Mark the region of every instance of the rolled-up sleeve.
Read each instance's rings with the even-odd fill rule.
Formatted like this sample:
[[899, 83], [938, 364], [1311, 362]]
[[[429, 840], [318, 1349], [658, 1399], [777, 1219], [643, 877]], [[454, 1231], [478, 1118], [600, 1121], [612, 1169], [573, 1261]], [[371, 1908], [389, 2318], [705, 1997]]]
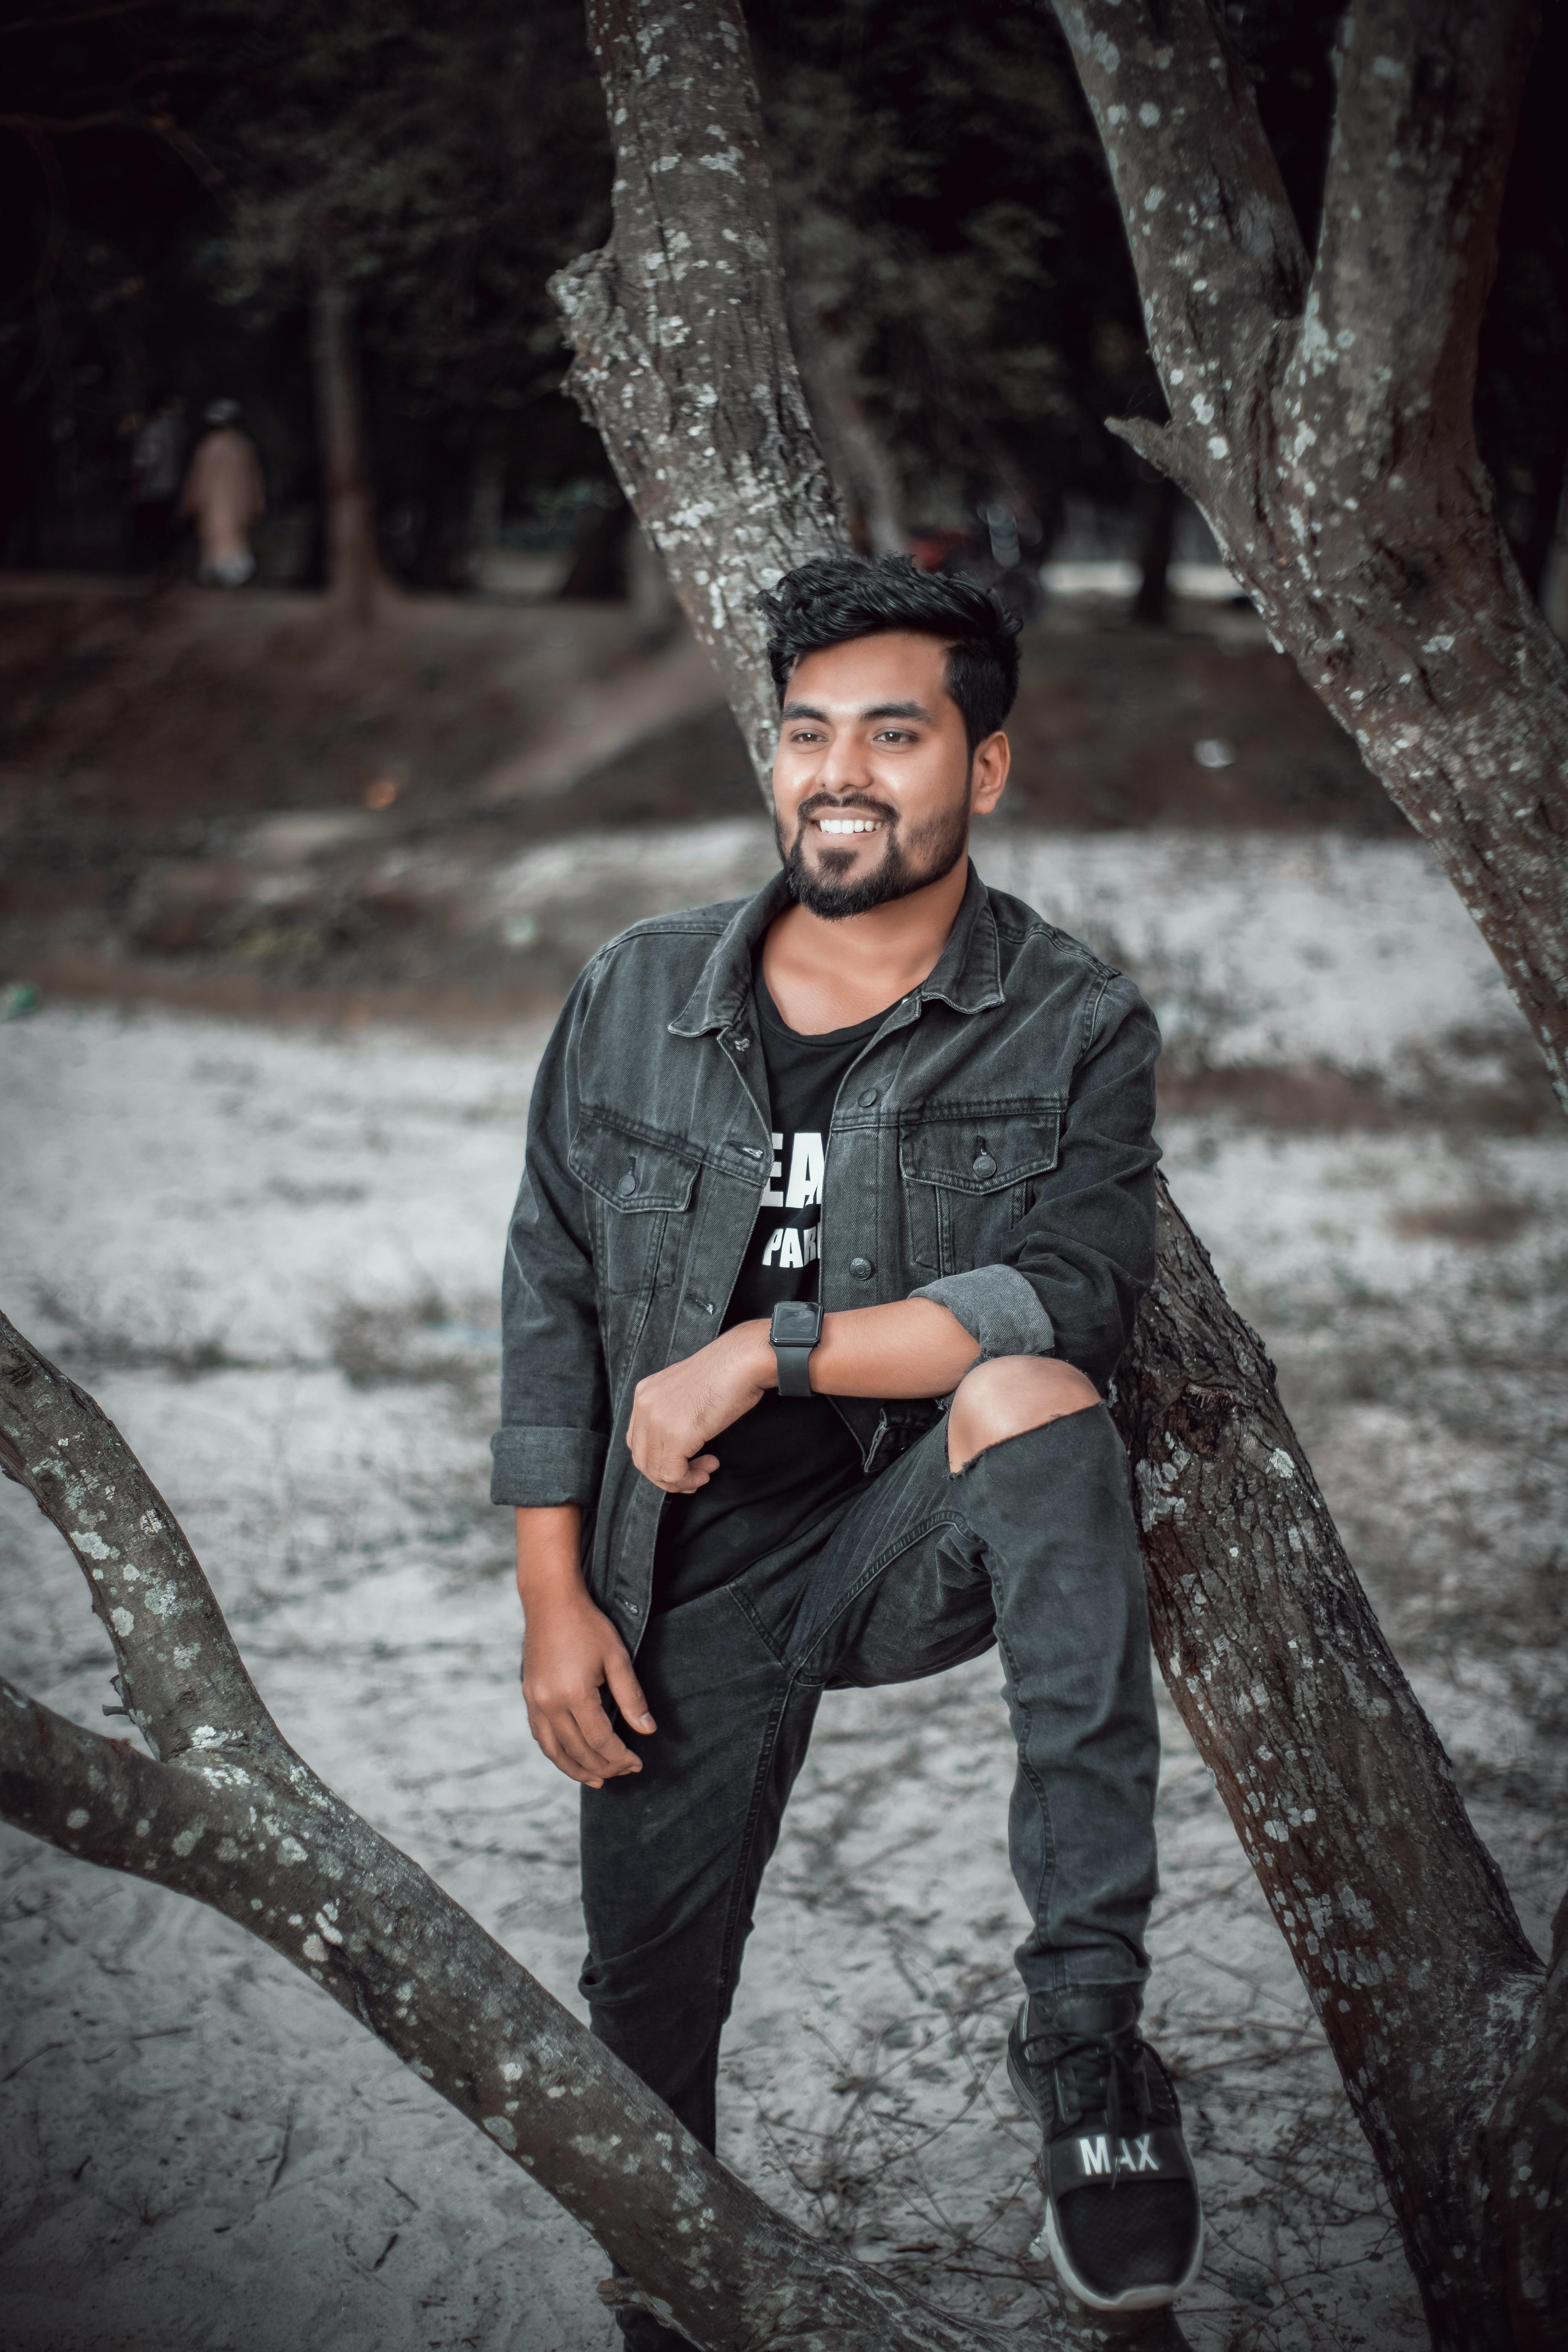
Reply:
[[1016, 1267], [1005, 1265], [992, 1265], [942, 1277], [910, 1293], [910, 1297], [931, 1300], [947, 1308], [979, 1345], [984, 1358], [1023, 1354], [1049, 1355], [1055, 1351], [1054, 1326], [1034, 1286]]
[[508, 1235], [502, 1286], [501, 1425], [492, 1439], [491, 1500], [500, 1505], [535, 1507], [573, 1503], [590, 1507], [596, 1497], [608, 1446], [608, 1398], [595, 1293], [590, 1230], [581, 1187], [566, 1165], [574, 1100], [574, 1043], [589, 968], [567, 1002], [540, 1066], [531, 1105], [525, 1168]]
[[1095, 1005], [1089, 1043], [1076, 1067], [1061, 1122], [1058, 1158], [1009, 1240], [1003, 1262], [945, 1276], [911, 1294], [945, 1305], [989, 1357], [1005, 1353], [1052, 1354], [1075, 1365], [1104, 1390], [1130, 1338], [1140, 1297], [1153, 1281], [1155, 1264], [1155, 1067], [1161, 1041], [1155, 1018], [1131, 982], [1118, 974], [1108, 981]]

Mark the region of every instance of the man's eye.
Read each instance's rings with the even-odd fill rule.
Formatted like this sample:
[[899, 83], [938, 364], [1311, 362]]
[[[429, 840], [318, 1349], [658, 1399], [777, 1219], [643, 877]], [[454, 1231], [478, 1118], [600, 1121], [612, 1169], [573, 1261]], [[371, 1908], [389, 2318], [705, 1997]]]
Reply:
[[909, 742], [916, 740], [910, 731], [893, 729], [879, 730], [874, 740], [881, 741]]

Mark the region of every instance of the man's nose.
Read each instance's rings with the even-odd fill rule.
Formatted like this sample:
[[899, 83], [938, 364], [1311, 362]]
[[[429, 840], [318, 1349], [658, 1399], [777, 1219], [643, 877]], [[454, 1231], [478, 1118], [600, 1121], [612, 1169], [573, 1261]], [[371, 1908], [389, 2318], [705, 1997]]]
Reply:
[[829, 747], [816, 779], [817, 789], [841, 793], [866, 789], [870, 782], [870, 767], [865, 746], [853, 734], [835, 738]]

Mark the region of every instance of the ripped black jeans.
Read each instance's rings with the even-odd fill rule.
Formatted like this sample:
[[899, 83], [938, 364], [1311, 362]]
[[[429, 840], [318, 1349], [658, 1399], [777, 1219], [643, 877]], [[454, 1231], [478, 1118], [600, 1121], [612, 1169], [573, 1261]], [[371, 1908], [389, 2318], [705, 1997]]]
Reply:
[[582, 1794], [582, 1869], [590, 1952], [581, 1980], [595, 2032], [711, 2148], [719, 2048], [760, 1885], [824, 1689], [914, 1681], [998, 1646], [1018, 1764], [1009, 1816], [1010, 1863], [1032, 1925], [1016, 1957], [1026, 1990], [1141, 1985], [1148, 1969], [1142, 1937], [1157, 1880], [1152, 1818], [1159, 1756], [1142, 1570], [1130, 1506], [1126, 1458], [1104, 1405], [1097, 1405], [994, 1445], [956, 1475], [947, 1466], [945, 1420], [795, 1540], [727, 1585], [653, 1618], [636, 1661], [658, 1730], [635, 1744], [644, 1769]]

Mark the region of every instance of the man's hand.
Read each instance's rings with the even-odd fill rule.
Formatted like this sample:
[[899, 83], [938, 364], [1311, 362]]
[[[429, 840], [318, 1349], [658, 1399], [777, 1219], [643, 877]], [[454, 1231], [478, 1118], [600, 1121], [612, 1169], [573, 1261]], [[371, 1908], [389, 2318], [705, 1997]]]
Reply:
[[689, 1357], [637, 1383], [626, 1441], [637, 1470], [668, 1494], [689, 1495], [705, 1486], [719, 1465], [718, 1457], [703, 1450], [709, 1442], [751, 1410], [776, 1382], [776, 1367], [765, 1321], [755, 1320], [735, 1326]]
[[531, 1732], [545, 1756], [570, 1779], [597, 1790], [609, 1779], [640, 1771], [641, 1761], [615, 1733], [601, 1696], [606, 1687], [628, 1727], [642, 1735], [657, 1728], [625, 1645], [612, 1622], [594, 1604], [584, 1583], [578, 1559], [580, 1513], [575, 1505], [518, 1510], [518, 1584], [525, 1616], [522, 1689]]

